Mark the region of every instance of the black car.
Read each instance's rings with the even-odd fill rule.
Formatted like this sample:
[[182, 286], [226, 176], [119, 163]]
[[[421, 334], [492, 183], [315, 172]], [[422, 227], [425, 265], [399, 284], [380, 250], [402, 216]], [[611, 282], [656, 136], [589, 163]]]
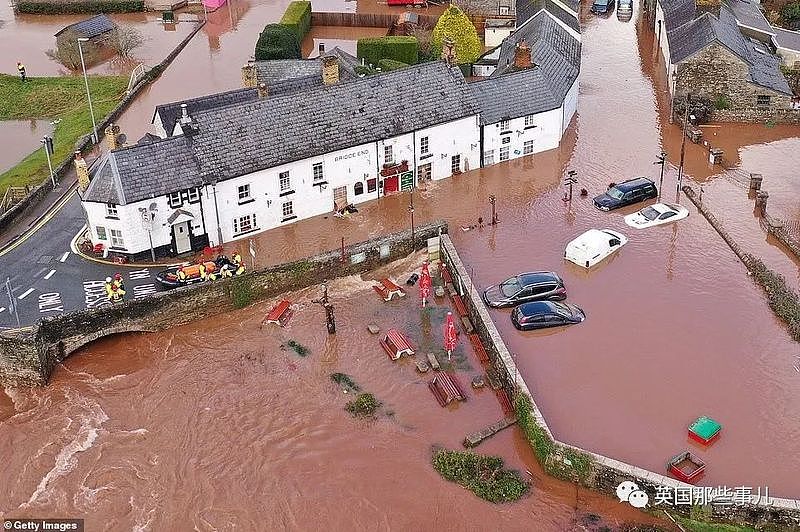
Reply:
[[645, 177], [638, 177], [610, 186], [606, 192], [594, 198], [593, 203], [599, 210], [608, 211], [657, 197], [658, 193], [655, 183], [651, 180]]
[[520, 330], [531, 330], [579, 323], [585, 320], [586, 315], [584, 311], [575, 305], [557, 302], [542, 301], [525, 303], [516, 307], [511, 314], [511, 320], [515, 327]]
[[615, 2], [614, 0], [594, 0], [591, 7], [591, 12], [597, 14], [604, 14], [608, 13], [613, 9]]
[[544, 300], [563, 300], [568, 296], [562, 279], [554, 272], [539, 271], [535, 272], [523, 273], [508, 279], [497, 285], [489, 287], [483, 292], [484, 300], [490, 307], [499, 308], [512, 306], [529, 301]]

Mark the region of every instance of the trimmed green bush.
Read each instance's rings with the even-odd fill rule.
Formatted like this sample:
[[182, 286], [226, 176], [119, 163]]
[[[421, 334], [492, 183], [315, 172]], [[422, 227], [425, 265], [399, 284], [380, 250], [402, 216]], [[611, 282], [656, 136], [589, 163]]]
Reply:
[[377, 38], [363, 38], [358, 40], [357, 45], [357, 55], [358, 59], [364, 59], [367, 64], [378, 65], [381, 60], [387, 59], [404, 63], [409, 65], [418, 63], [418, 52], [419, 48], [417, 39], [412, 36], [388, 36]]
[[346, 404], [345, 409], [354, 416], [359, 417], [372, 417], [381, 405], [381, 403], [370, 393], [362, 393], [357, 396], [355, 400], [351, 401]]
[[144, 9], [144, 0], [87, 0], [61, 1], [23, 1], [17, 2], [16, 9], [19, 13], [52, 15], [59, 14], [84, 14], [142, 12]]
[[408, 64], [400, 61], [396, 61], [391, 59], [381, 59], [378, 63], [378, 67], [384, 72], [395, 70], [402, 68], [408, 67]]
[[781, 10], [781, 15], [784, 21], [792, 27], [796, 27], [800, 22], [800, 2], [792, 2], [794, 3], [789, 3], [783, 6]]
[[311, 25], [311, 17], [312, 9], [310, 1], [295, 0], [290, 3], [285, 11], [279, 24], [289, 27], [295, 33], [298, 43], [302, 41], [310, 29]]
[[469, 452], [455, 451], [440, 449], [434, 452], [433, 459], [433, 466], [445, 480], [457, 483], [470, 490], [479, 497], [490, 502], [497, 503], [511, 502], [519, 499], [528, 491], [529, 485], [521, 479], [516, 471], [503, 469], [503, 459], [496, 456], [484, 456]]
[[280, 24], [268, 24], [261, 33], [257, 42], [255, 50], [255, 59], [259, 61], [265, 60], [286, 59], [301, 59], [300, 45], [295, 32], [291, 27]]

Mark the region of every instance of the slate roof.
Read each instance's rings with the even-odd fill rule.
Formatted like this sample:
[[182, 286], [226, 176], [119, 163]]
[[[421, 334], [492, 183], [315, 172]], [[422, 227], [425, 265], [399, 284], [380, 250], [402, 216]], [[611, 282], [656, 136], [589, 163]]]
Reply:
[[193, 116], [198, 130], [192, 137], [192, 145], [202, 175], [221, 179], [232, 178], [259, 170], [391, 137], [478, 114], [479, 108], [460, 71], [438, 61], [411, 66], [400, 70], [298, 93], [200, 112]]
[[104, 155], [104, 159], [93, 173], [91, 182], [84, 195], [84, 201], [121, 204], [132, 203], [153, 197], [163, 196], [170, 192], [203, 186], [197, 161], [194, 157], [189, 137], [177, 136], [148, 143], [138, 144], [112, 151]]
[[664, 24], [667, 33], [691, 21], [695, 16], [695, 0], [658, 0], [664, 13]]
[[561, 0], [561, 4], [558, 0], [516, 0], [516, 10], [517, 28], [521, 27], [526, 22], [540, 11], [544, 9], [573, 30], [580, 33], [580, 27], [577, 15], [580, 3], [576, 0]]
[[514, 15], [515, 11], [515, 0], [470, 0], [470, 9], [481, 15], [481, 16], [488, 17], [501, 15], [500, 8], [503, 7], [507, 7], [508, 11], [505, 15]]
[[685, 60], [715, 42], [725, 47], [747, 64], [750, 80], [756, 84], [781, 93], [792, 94], [787, 82], [781, 72], [778, 59], [753, 43], [742, 34], [733, 11], [728, 5], [721, 5], [719, 18], [709, 13], [704, 13], [671, 31], [667, 35], [670, 52], [670, 62], [675, 64]]
[[761, 10], [758, 2], [747, 0], [726, 0], [728, 5], [732, 10], [739, 24], [740, 25], [749, 27], [769, 35], [774, 35], [774, 31]]
[[340, 72], [340, 81], [349, 81], [358, 77], [354, 69], [359, 63], [358, 59], [336, 47], [329, 51], [316, 58], [310, 59], [297, 59], [258, 61], [253, 63], [256, 70], [257, 83], [265, 83], [269, 89], [269, 93], [273, 92], [273, 85], [290, 80], [301, 78], [309, 80], [316, 79], [316, 84], [322, 86], [322, 57], [334, 56], [338, 59]]
[[800, 51], [800, 32], [788, 30], [777, 27], [773, 27], [775, 35], [773, 40], [777, 47], [795, 51]]
[[88, 19], [80, 21], [65, 27], [55, 34], [56, 37], [69, 30], [71, 30], [81, 35], [90, 39], [111, 31], [117, 28], [116, 24], [106, 15], [100, 14]]
[[[481, 109], [481, 123], [485, 125], [551, 110], [560, 107], [563, 100], [555, 98], [541, 69], [537, 68], [529, 68], [474, 82], [469, 85]], [[507, 95], [514, 95], [513, 99], [509, 99]]]
[[257, 89], [251, 88], [244, 88], [210, 95], [202, 96], [197, 98], [164, 104], [156, 106], [151, 123], [155, 120], [155, 116], [159, 115], [167, 135], [171, 135], [176, 121], [181, 117], [181, 104], [187, 103], [187, 112], [191, 116], [197, 112], [226, 105], [251, 101], [258, 99], [258, 93]]

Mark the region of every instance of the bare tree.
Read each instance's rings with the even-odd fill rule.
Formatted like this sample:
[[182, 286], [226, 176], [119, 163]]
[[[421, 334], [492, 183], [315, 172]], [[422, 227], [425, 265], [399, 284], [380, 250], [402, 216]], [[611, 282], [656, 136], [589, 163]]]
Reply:
[[138, 29], [129, 25], [119, 27], [116, 31], [116, 38], [109, 42], [121, 58], [129, 58], [135, 50], [143, 45], [147, 40]]
[[417, 39], [420, 58], [431, 59], [437, 59], [433, 57], [432, 36], [432, 30], [430, 27], [422, 25], [416, 25], [413, 30], [412, 35]]

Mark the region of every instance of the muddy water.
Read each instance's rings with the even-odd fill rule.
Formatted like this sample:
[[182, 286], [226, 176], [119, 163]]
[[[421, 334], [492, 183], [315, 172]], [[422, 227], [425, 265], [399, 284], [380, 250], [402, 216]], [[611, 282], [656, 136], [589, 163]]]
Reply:
[[303, 56], [311, 58], [316, 57], [320, 55], [320, 45], [324, 45], [324, 50], [329, 51], [335, 47], [337, 47], [350, 54], [355, 56], [357, 52], [357, 41], [361, 38], [386, 36], [386, 29], [382, 28], [350, 28], [322, 26], [314, 26], [306, 36], [301, 47]]
[[[482, 445], [481, 452], [498, 453], [535, 483], [531, 496], [516, 505], [493, 506], [440, 479], [428, 463], [432, 445], [458, 448], [465, 434], [503, 417], [491, 390], [469, 391], [469, 401], [441, 409], [409, 359], [391, 363], [365, 327], [369, 321], [406, 330], [419, 350], [440, 350], [441, 323], [448, 308], [443, 300], [422, 312], [415, 289], [402, 302], [381, 303], [366, 280], [350, 277], [329, 285], [338, 320], [336, 337], [326, 335], [321, 308], [309, 301], [320, 294], [318, 287], [288, 295], [299, 307], [286, 329], [258, 326], [272, 303], [268, 302], [215, 319], [213, 323], [187, 326], [162, 334], [109, 339], [97, 343], [58, 368], [48, 388], [0, 394], [0, 449], [8, 459], [5, 488], [0, 495], [0, 513], [7, 515], [64, 515], [84, 517], [90, 530], [364, 530], [411, 529], [596, 530], [629, 521], [652, 522], [649, 518], [612, 500], [543, 477], [530, 450], [514, 427]], [[334, 372], [347, 372], [366, 390], [373, 392], [385, 406], [377, 421], [355, 421], [342, 409], [348, 398], [327, 377]], [[468, 345], [460, 345], [452, 357], [463, 384], [478, 371], [478, 362]], [[403, 278], [422, 260], [417, 256], [375, 274]], [[294, 338], [312, 351], [305, 359], [280, 346]]]
[[52, 133], [53, 127], [48, 120], [32, 120], [28, 121], [0, 121], [0, 174], [12, 167], [23, 158], [41, 146], [40, 139], [45, 135]]

